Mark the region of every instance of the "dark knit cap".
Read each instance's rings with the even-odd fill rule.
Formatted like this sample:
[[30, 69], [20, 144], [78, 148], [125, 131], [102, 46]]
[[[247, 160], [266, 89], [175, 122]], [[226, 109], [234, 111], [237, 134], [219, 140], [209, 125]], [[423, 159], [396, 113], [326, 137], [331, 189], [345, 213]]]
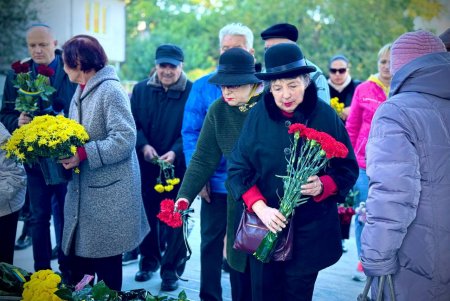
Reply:
[[329, 61], [328, 67], [330, 67], [333, 62], [338, 60], [342, 60], [343, 61], [347, 63], [345, 64], [349, 64], [349, 62], [348, 58], [341, 54], [336, 54], [338, 55], [333, 56]]
[[268, 28], [261, 32], [261, 37], [264, 41], [265, 40], [273, 38], [285, 38], [295, 42], [298, 40], [298, 32], [297, 28], [293, 25], [288, 23], [279, 23], [281, 24], [276, 24]]

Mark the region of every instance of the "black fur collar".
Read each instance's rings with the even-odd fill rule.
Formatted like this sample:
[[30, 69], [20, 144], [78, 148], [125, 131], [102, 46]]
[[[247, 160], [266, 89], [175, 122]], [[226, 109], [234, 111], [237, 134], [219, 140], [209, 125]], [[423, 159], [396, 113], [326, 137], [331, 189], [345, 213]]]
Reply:
[[[305, 123], [305, 120], [309, 119], [310, 114], [312, 113], [315, 108], [317, 103], [319, 100], [317, 96], [317, 89], [314, 82], [312, 80], [311, 82], [305, 91], [304, 98], [303, 102], [295, 109], [294, 113], [294, 117], [292, 118], [294, 122], [300, 122]], [[268, 112], [270, 118], [274, 120], [285, 120], [286, 118], [282, 113], [280, 109], [276, 106], [274, 98], [272, 94], [269, 90], [265, 90], [264, 102]]]

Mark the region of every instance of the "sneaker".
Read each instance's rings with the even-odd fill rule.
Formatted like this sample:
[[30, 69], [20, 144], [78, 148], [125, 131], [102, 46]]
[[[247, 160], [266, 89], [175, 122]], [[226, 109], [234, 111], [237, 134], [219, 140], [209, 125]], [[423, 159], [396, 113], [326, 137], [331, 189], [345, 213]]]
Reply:
[[354, 281], [365, 282], [367, 278], [364, 272], [363, 267], [361, 262], [359, 260], [356, 271], [352, 278]]
[[345, 240], [342, 240], [342, 252], [345, 253], [348, 251], [348, 248], [346, 247]]
[[136, 252], [133, 251], [129, 252], [123, 253], [122, 258], [122, 265], [127, 265], [138, 261], [138, 254]]

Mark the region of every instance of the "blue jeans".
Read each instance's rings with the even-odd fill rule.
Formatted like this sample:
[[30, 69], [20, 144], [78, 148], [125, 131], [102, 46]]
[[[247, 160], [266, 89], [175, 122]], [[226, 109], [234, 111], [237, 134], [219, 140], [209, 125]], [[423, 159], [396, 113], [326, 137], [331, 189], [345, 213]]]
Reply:
[[[358, 191], [357, 199], [354, 205], [356, 209], [360, 203], [367, 200], [369, 184], [369, 180], [365, 169], [359, 168], [359, 175], [357, 180], [353, 188]], [[364, 223], [360, 222], [358, 219], [358, 213], [355, 216], [355, 236], [357, 251], [358, 258], [360, 258], [361, 252], [361, 239], [360, 241], [362, 231], [364, 227]]]

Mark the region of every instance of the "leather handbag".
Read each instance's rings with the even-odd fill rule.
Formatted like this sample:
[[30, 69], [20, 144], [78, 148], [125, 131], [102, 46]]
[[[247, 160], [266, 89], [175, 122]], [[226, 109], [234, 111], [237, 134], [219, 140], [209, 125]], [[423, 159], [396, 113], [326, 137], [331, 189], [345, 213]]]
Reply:
[[368, 297], [368, 293], [374, 278], [375, 277], [369, 276], [368, 275], [367, 279], [365, 287], [363, 291], [363, 293], [359, 294], [357, 298], [357, 301], [383, 301], [383, 292], [385, 285], [386, 279], [389, 287], [389, 291], [390, 301], [396, 301], [392, 277], [391, 275], [384, 275], [386, 276], [381, 276], [377, 277], [378, 279], [378, 284], [377, 299], [373, 300]]
[[[253, 255], [263, 239], [268, 232], [268, 229], [255, 213], [248, 211], [244, 209], [236, 234], [233, 248]], [[292, 218], [288, 225], [287, 229], [285, 228], [281, 233], [274, 251], [271, 257], [275, 261], [285, 261], [292, 258], [293, 240]]]

